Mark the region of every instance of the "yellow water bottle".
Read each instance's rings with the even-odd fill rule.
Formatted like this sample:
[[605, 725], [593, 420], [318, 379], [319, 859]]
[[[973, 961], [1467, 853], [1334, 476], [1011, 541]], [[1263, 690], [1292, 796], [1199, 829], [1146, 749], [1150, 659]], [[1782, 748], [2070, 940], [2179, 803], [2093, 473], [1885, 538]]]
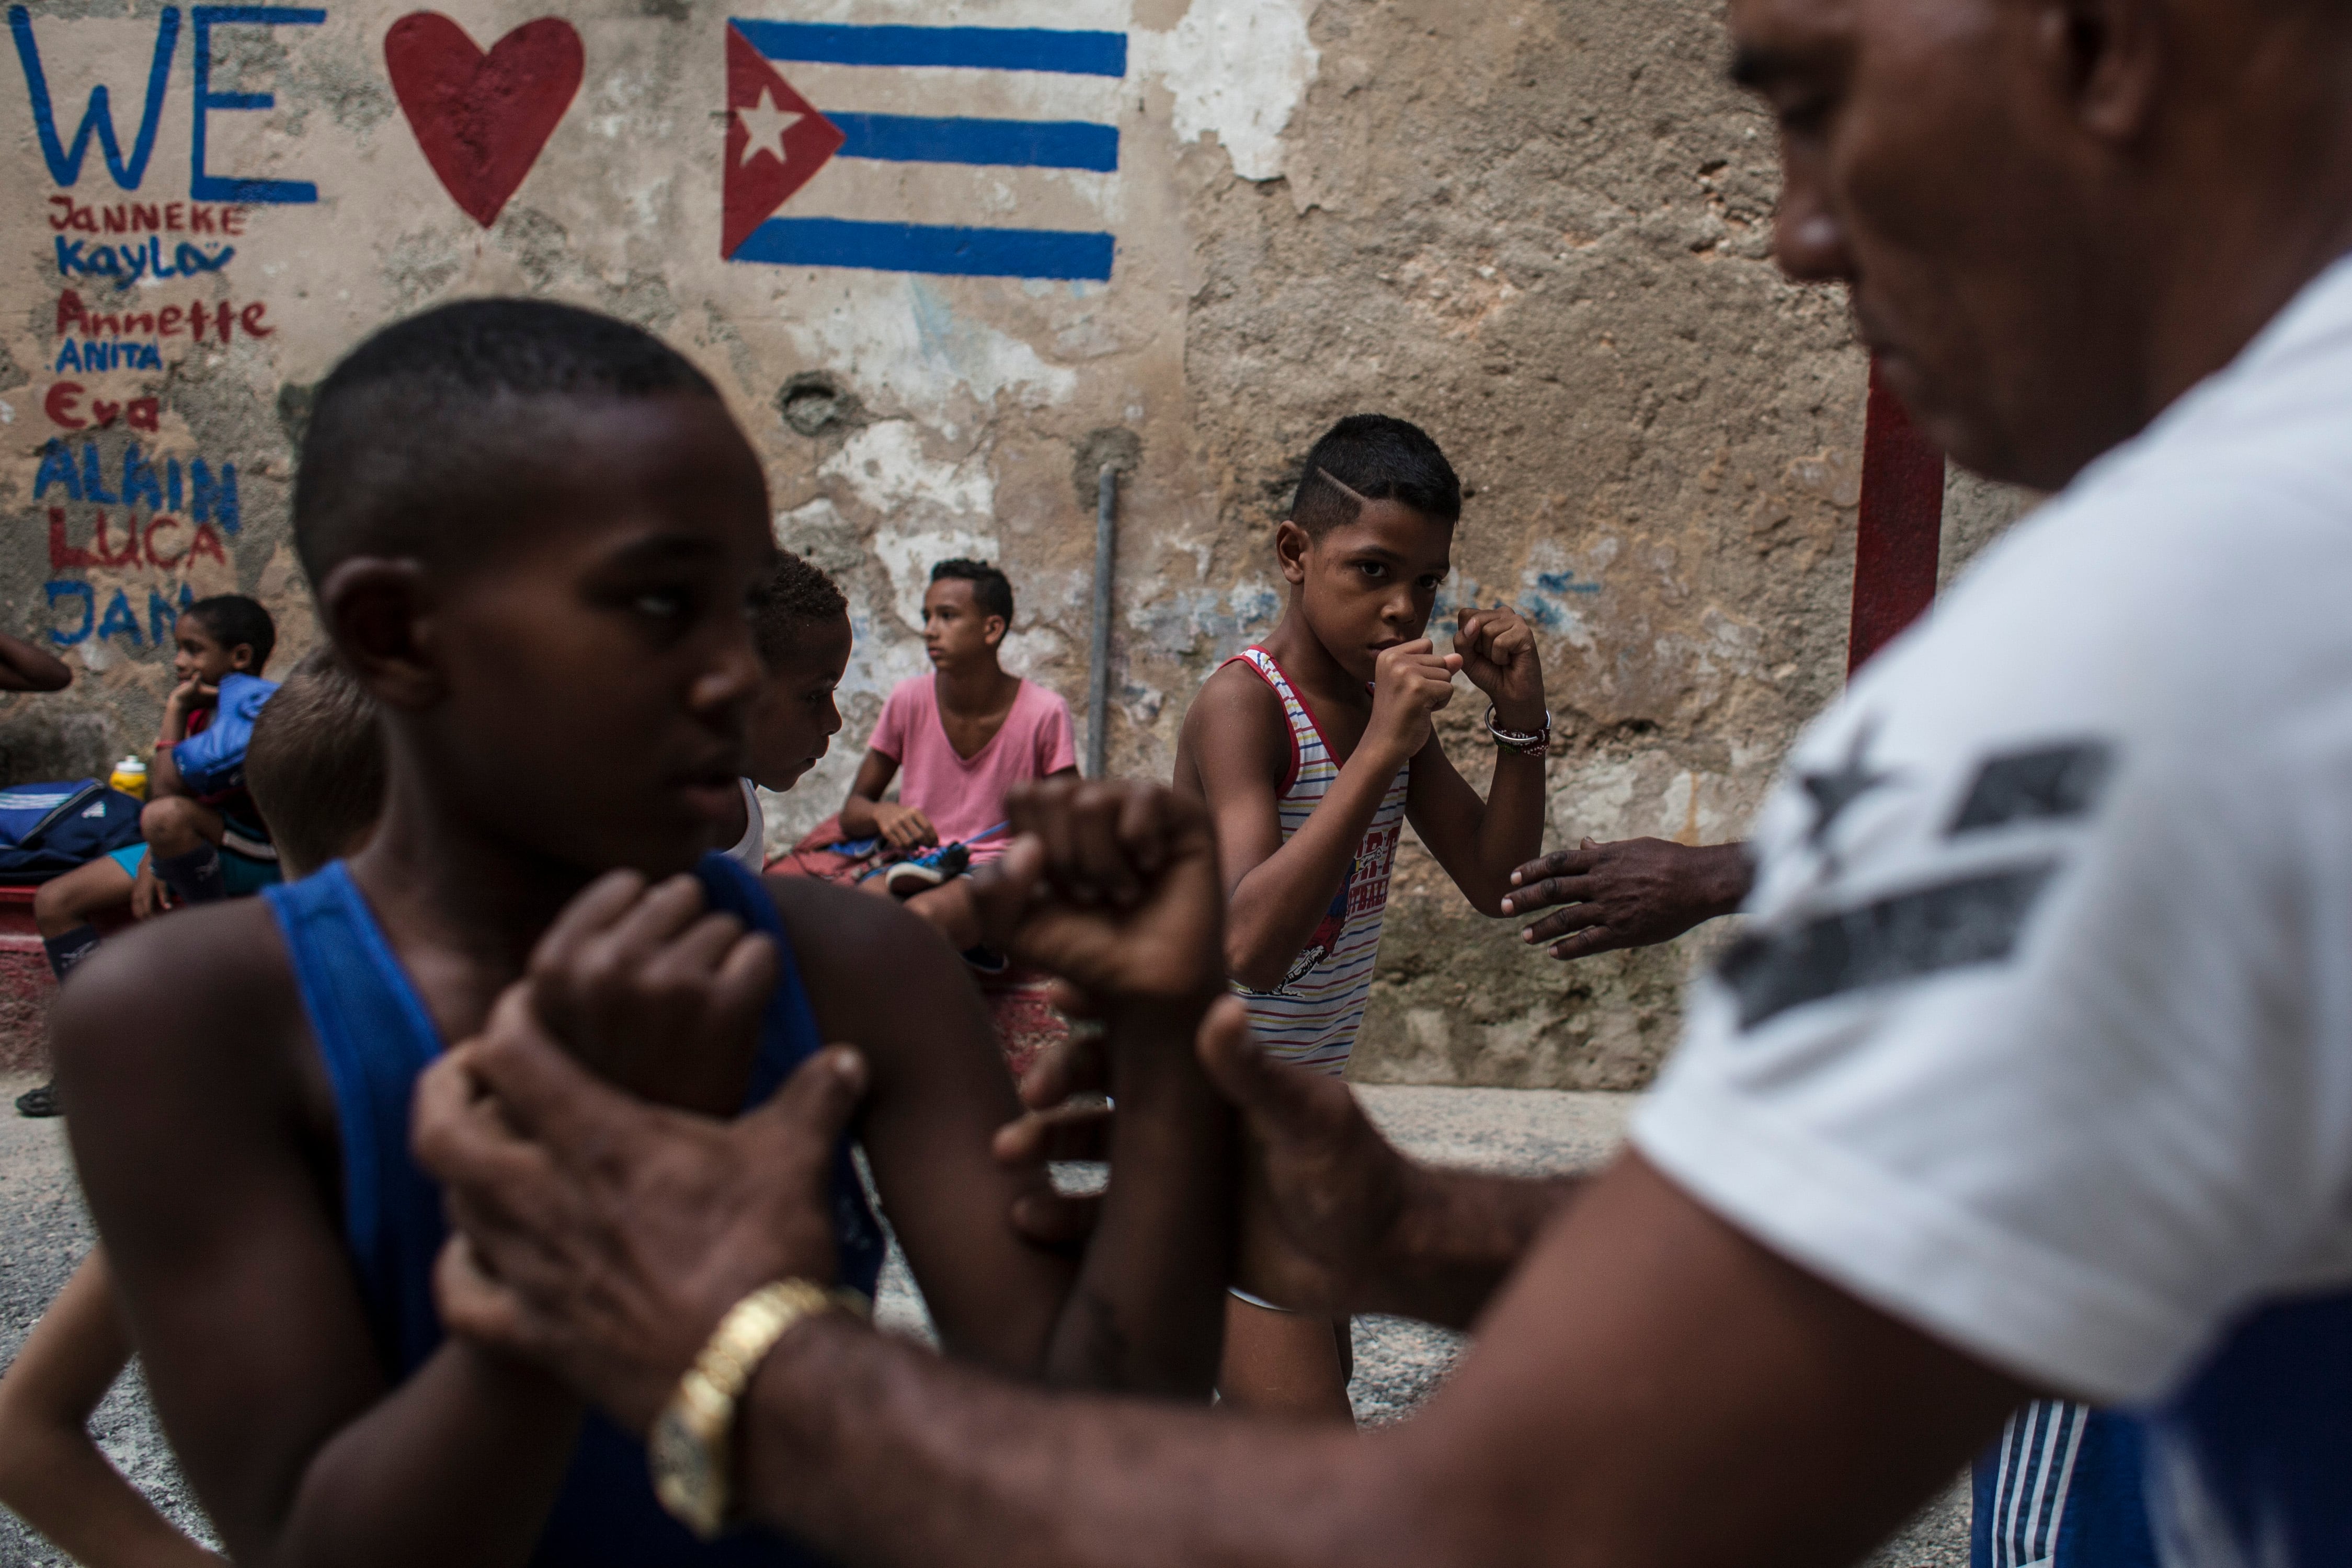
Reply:
[[127, 756], [114, 765], [109, 782], [111, 788], [142, 800], [147, 798], [149, 787], [149, 768], [144, 759], [133, 755]]

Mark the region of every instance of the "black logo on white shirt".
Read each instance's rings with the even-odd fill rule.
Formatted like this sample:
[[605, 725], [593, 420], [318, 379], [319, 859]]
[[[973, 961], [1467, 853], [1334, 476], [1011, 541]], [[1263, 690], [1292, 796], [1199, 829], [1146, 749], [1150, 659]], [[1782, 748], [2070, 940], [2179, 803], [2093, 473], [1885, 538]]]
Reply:
[[1832, 772], [1803, 772], [1799, 775], [1799, 784], [1812, 801], [1816, 816], [1806, 835], [1806, 843], [1821, 855], [1826, 878], [1833, 881], [1840, 872], [1836, 852], [1828, 845], [1828, 836], [1844, 812], [1861, 799], [1897, 780], [1898, 773], [1872, 769], [1865, 758], [1878, 729], [1875, 720], [1865, 720], [1857, 730], [1843, 765]]

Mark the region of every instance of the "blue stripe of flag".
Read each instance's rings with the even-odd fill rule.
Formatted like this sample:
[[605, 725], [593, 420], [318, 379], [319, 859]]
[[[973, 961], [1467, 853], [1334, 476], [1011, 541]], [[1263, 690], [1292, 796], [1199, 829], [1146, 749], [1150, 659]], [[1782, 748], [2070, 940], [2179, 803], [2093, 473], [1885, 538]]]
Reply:
[[952, 26], [869, 26], [736, 19], [731, 23], [766, 59], [863, 66], [942, 67], [1035, 71], [1123, 78], [1127, 70], [1127, 37], [1119, 32]]
[[828, 218], [771, 218], [756, 228], [732, 256], [735, 261], [792, 266], [836, 267], [941, 275], [1107, 281], [1111, 276], [1115, 242], [1108, 233], [962, 227], [869, 222]]
[[1021, 166], [1116, 172], [1118, 159], [1118, 132], [1116, 127], [1083, 121], [1045, 122], [980, 118], [938, 118], [877, 114], [828, 112], [824, 117], [840, 129], [846, 139], [837, 156], [887, 161]]

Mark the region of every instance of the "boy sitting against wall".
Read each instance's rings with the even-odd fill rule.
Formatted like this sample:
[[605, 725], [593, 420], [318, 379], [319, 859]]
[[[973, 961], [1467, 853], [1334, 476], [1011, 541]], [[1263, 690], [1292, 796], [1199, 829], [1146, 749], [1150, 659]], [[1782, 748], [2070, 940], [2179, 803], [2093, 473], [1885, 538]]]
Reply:
[[[149, 801], [139, 817], [144, 842], [100, 857], [41, 884], [34, 898], [34, 919], [53, 972], [60, 983], [100, 946], [94, 919], [127, 906], [133, 917], [144, 920], [163, 905], [159, 888], [184, 904], [255, 893], [280, 880], [277, 852], [244, 783], [247, 747], [257, 717], [278, 687], [259, 676], [275, 647], [275, 624], [263, 605], [242, 594], [198, 600], [181, 613], [175, 625], [174, 688], [167, 699], [150, 767]], [[55, 1116], [62, 1109], [52, 1085], [43, 1085], [17, 1098], [18, 1111], [27, 1116]]]
[[[1213, 1370], [1236, 1158], [1230, 1115], [1200, 1072], [1192, 1040], [1222, 977], [1203, 823], [1160, 862], [1204, 909], [1164, 951], [1183, 986], [1109, 1020], [1125, 1173], [1083, 1254], [1028, 1245], [1008, 1218], [1043, 1185], [997, 1167], [990, 1142], [1017, 1108], [963, 966], [927, 926], [889, 904], [807, 879], [763, 881], [709, 849], [740, 802], [747, 715], [764, 682], [745, 613], [776, 566], [763, 467], [710, 383], [678, 354], [628, 324], [546, 302], [474, 299], [380, 331], [320, 386], [295, 489], [294, 536], [334, 645], [382, 711], [389, 768], [384, 814], [364, 851], [299, 883], [135, 930], [98, 955], [59, 998], [54, 1029], [76, 1159], [167, 1433], [235, 1560], [282, 1568], [805, 1563], [805, 1552], [773, 1537], [698, 1540], [655, 1499], [641, 1437], [611, 1427], [544, 1373], [442, 1333], [430, 1281], [447, 1228], [441, 1194], [412, 1159], [407, 1133], [413, 1083], [446, 1044], [478, 1034], [495, 1005], [531, 1007], [607, 1076], [637, 1093], [710, 1115], [758, 1105], [831, 1040], [861, 1047], [869, 1085], [852, 1126], [949, 1354], [1049, 1382], [1205, 1397]], [[601, 997], [539, 982], [650, 941], [694, 964], [654, 1056], [627, 1053], [648, 1020], [607, 1019]], [[844, 1143], [827, 1161], [837, 1281], [870, 1293], [884, 1248]], [[1024, 930], [1116, 922], [1043, 898]], [[1119, 821], [1109, 799], [1063, 800], [1057, 810]], [[173, 1029], [150, 1028], [156, 995], [173, 998]]]
[[[1003, 958], [980, 947], [980, 928], [961, 877], [971, 867], [995, 858], [1003, 849], [1007, 792], [1021, 780], [1076, 774], [1071, 715], [1059, 695], [1004, 670], [998, 656], [1014, 614], [1013, 589], [1003, 571], [992, 565], [956, 558], [935, 564], [924, 600], [924, 642], [934, 673], [903, 681], [890, 694], [839, 817], [841, 836], [851, 841], [876, 838], [903, 857], [872, 880], [929, 921], [978, 967], [1002, 969]], [[894, 778], [901, 786], [897, 802], [882, 799]]]
[[[89, 1434], [88, 1423], [133, 1354], [101, 1244], [92, 1249], [26, 1340], [0, 1383], [0, 1501], [86, 1568], [223, 1568], [226, 1560], [184, 1537], [113, 1468]], [[301, 660], [256, 720], [246, 760], [246, 785], [278, 848], [285, 876], [295, 880], [362, 847], [382, 808], [385, 764], [373, 704], [323, 648]]]
[[98, 945], [91, 916], [126, 905], [141, 919], [156, 911], [158, 883], [178, 901], [194, 904], [256, 892], [279, 880], [277, 852], [244, 782], [245, 760], [254, 722], [278, 685], [260, 677], [275, 647], [275, 624], [263, 605], [241, 594], [199, 600], [184, 611], [175, 623], [174, 686], [167, 700], [151, 762], [148, 803], [140, 817], [145, 842], [43, 883], [34, 911], [52, 969], [61, 981]]

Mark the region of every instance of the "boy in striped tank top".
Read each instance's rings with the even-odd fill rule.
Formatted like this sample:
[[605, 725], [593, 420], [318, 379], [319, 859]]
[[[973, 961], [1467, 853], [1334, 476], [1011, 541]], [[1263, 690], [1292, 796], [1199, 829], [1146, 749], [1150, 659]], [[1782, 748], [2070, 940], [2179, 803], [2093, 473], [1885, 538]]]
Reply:
[[[1399, 837], [1406, 821], [1481, 913], [1500, 915], [1511, 872], [1540, 847], [1549, 719], [1535, 639], [1519, 615], [1504, 609], [1461, 611], [1451, 653], [1440, 655], [1426, 633], [1463, 505], [1459, 481], [1434, 441], [1403, 420], [1361, 414], [1340, 421], [1309, 453], [1289, 517], [1277, 528], [1275, 551], [1291, 591], [1286, 613], [1272, 635], [1214, 672], [1187, 716], [1177, 758], [1175, 787], [1204, 800], [1215, 819], [1229, 908], [1227, 958], [1262, 1048], [1276, 1059], [1343, 1072], [1366, 1007]], [[1346, 1417], [1349, 1325], [1286, 1312], [1237, 1288], [1230, 1304], [1220, 1396], [1239, 1407]], [[1455, 769], [1433, 734], [1433, 716], [1451, 700], [1459, 671], [1492, 701], [1486, 727], [1497, 747], [1492, 783], [1484, 801]]]

